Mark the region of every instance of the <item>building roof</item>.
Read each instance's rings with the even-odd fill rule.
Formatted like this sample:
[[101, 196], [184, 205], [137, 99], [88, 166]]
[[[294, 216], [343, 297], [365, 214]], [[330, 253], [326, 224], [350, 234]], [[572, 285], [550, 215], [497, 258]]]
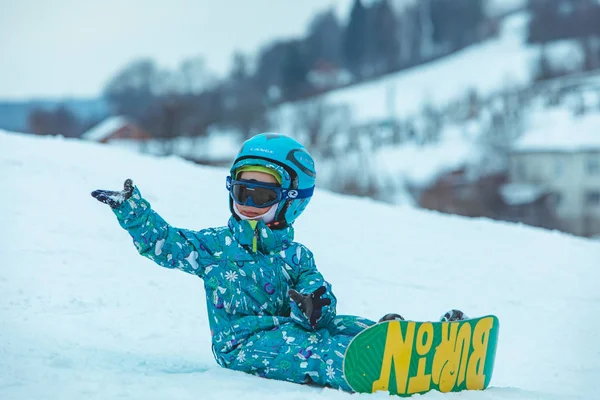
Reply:
[[536, 152], [567, 152], [600, 151], [600, 113], [591, 114], [575, 117], [571, 115], [565, 110], [557, 110], [553, 112], [542, 113], [543, 117], [533, 121], [532, 125], [516, 143], [513, 147], [513, 151], [521, 153]]
[[541, 186], [532, 184], [520, 183], [512, 183], [501, 186], [500, 191], [500, 195], [506, 204], [514, 206], [534, 203], [536, 201], [548, 193], [548, 190]]
[[111, 116], [90, 129], [82, 134], [82, 139], [93, 141], [100, 141], [110, 136], [110, 135], [130, 122], [126, 117], [120, 116]]

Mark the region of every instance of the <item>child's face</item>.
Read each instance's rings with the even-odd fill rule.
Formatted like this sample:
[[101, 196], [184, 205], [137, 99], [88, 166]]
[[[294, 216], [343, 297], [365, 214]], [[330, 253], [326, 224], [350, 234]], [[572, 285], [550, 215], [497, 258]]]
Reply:
[[[255, 180], [260, 182], [276, 184], [278, 183], [276, 179], [271, 175], [266, 173], [254, 171], [246, 171], [241, 173], [238, 177], [238, 179], [251, 180]], [[264, 214], [272, 207], [259, 208], [237, 204], [237, 207], [240, 213], [247, 217], [251, 218], [255, 218]]]

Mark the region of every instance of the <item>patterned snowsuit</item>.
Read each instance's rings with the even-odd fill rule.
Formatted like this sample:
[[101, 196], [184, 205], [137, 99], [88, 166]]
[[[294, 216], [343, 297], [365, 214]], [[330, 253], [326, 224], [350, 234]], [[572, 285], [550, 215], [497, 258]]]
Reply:
[[[164, 267], [177, 269], [198, 276], [204, 280], [214, 356], [221, 366], [269, 378], [300, 383], [311, 382], [351, 391], [343, 377], [342, 368], [345, 349], [354, 335], [375, 322], [363, 318], [350, 316], [336, 316], [336, 299], [329, 285], [316, 268], [312, 254], [306, 247], [293, 241], [293, 227], [272, 230], [262, 222], [239, 221], [232, 217], [227, 226], [194, 231], [174, 228], [168, 224], [154, 211], [136, 188], [131, 198], [114, 210], [121, 226], [130, 233], [139, 252]], [[307, 318], [295, 303], [288, 298], [288, 290], [292, 288], [303, 294], [308, 294], [324, 285], [328, 292], [322, 297], [331, 299], [331, 306], [325, 306], [315, 329], [311, 328]]]

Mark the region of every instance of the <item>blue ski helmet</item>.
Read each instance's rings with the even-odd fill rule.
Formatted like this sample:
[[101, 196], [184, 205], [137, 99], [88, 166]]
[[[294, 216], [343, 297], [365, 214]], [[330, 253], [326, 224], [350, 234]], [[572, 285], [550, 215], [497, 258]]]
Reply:
[[[280, 202], [276, 212], [273, 225], [279, 229], [292, 224], [308, 205], [315, 187], [316, 173], [313, 159], [304, 146], [297, 141], [285, 135], [274, 133], [261, 133], [245, 141], [236, 157], [230, 170], [231, 178], [235, 179], [238, 171], [241, 167], [252, 165], [262, 166], [277, 171], [281, 177], [281, 187], [286, 191], [286, 197]], [[236, 215], [233, 208], [233, 200], [230, 195], [230, 209], [233, 215]]]

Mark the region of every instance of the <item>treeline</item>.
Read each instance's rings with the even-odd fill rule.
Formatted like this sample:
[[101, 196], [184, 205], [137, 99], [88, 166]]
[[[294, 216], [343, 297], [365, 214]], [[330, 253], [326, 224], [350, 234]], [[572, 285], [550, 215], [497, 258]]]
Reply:
[[486, 35], [484, 0], [424, 0], [395, 9], [391, 0], [380, 0], [367, 3], [360, 0], [355, 0], [347, 23], [343, 24], [331, 9], [315, 16], [304, 37], [291, 40], [279, 40], [265, 46], [255, 57], [234, 54], [231, 72], [224, 78], [217, 80], [206, 69], [201, 59], [186, 60], [174, 71], [161, 70], [152, 60], [138, 60], [127, 66], [108, 82], [104, 94], [114, 113], [132, 117], [156, 137], [167, 138], [183, 135], [200, 136], [206, 133], [209, 127], [216, 125], [223, 129], [230, 128], [247, 135], [267, 128], [266, 111], [270, 106], [315, 95], [337, 87], [359, 82], [423, 63], [462, 48], [482, 39]]
[[561, 65], [552, 65], [551, 59], [546, 50], [547, 44], [560, 40], [570, 39], [578, 42], [581, 50], [582, 59], [581, 71], [587, 71], [600, 68], [600, 3], [596, 0], [529, 0], [528, 7], [531, 17], [528, 32], [528, 43], [541, 44], [541, 51], [538, 63], [538, 70], [537, 79], [542, 80], [556, 77], [570, 73]]
[[[340, 21], [333, 10], [317, 14], [310, 24], [304, 37], [288, 40], [278, 40], [266, 45], [255, 55], [234, 54], [228, 75], [218, 78], [212, 75], [201, 58], [186, 59], [174, 70], [161, 69], [153, 60], [135, 60], [109, 80], [103, 94], [113, 114], [125, 115], [135, 120], [155, 137], [168, 139], [177, 136], [202, 136], [213, 126], [237, 131], [246, 136], [269, 128], [268, 109], [281, 103], [307, 98], [339, 87], [377, 78], [385, 74], [416, 66], [449, 54], [489, 37], [495, 33], [498, 21], [486, 15], [486, 0], [422, 0], [411, 2], [388, 0], [355, 0], [347, 22]], [[545, 43], [564, 38], [577, 38], [586, 49], [586, 69], [598, 68], [600, 18], [598, 12], [599, 4], [594, 0], [529, 0], [528, 6], [531, 16], [528, 40], [533, 43]], [[30, 115], [30, 131], [41, 133], [68, 133], [77, 136], [91, 121], [75, 122], [66, 109], [36, 111]], [[538, 79], [546, 79], [563, 73], [554, 69], [543, 51], [540, 57]]]
[[[208, 72], [202, 59], [185, 60], [176, 71], [161, 70], [152, 60], [137, 60], [128, 65], [109, 81], [103, 95], [110, 105], [112, 113], [130, 116], [156, 137], [168, 138], [183, 135], [199, 136], [205, 134], [210, 125], [234, 129], [245, 135], [267, 128], [266, 108], [283, 102], [305, 98], [338, 87], [362, 81], [420, 64], [455, 51], [480, 40], [485, 36], [484, 0], [423, 0], [398, 8], [392, 6], [398, 2], [379, 0], [367, 3], [362, 0], [355, 0], [347, 23], [342, 23], [331, 9], [315, 16], [304, 37], [291, 40], [281, 40], [268, 44], [256, 55], [249, 57], [242, 54], [235, 54], [232, 61], [232, 69], [226, 77], [218, 80]], [[59, 108], [55, 110], [37, 110], [30, 115], [30, 131], [38, 133], [62, 133], [74, 136], [90, 123], [80, 123], [66, 110]]]

